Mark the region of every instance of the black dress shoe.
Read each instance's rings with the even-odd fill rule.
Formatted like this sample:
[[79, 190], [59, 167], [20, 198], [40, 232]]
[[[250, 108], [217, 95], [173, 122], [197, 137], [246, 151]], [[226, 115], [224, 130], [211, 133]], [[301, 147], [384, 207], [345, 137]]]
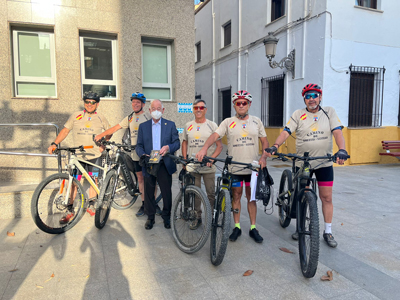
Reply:
[[145, 224], [145, 228], [146, 230], [150, 230], [152, 229], [155, 222], [153, 218], [153, 220], [148, 219]]
[[170, 229], [171, 227], [169, 218], [168, 220], [164, 220], [164, 226], [166, 229]]

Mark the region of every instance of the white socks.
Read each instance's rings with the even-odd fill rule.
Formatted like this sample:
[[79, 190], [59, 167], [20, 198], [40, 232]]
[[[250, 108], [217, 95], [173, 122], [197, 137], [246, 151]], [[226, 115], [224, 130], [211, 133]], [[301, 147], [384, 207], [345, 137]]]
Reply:
[[332, 223], [325, 223], [325, 233], [327, 234], [332, 233], [331, 226], [332, 228]]

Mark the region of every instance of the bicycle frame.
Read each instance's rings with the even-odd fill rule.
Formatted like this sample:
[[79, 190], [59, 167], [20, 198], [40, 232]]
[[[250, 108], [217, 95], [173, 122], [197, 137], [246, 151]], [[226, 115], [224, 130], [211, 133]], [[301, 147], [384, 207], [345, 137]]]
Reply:
[[[296, 205], [301, 201], [302, 197], [305, 192], [313, 192], [316, 196], [316, 179], [310, 177], [310, 164], [308, 161], [304, 161], [300, 168], [296, 171], [295, 160], [293, 160], [292, 165], [293, 183], [293, 187], [290, 193], [289, 209], [290, 217], [297, 219], [296, 226], [298, 226], [299, 218], [298, 219], [300, 206]], [[312, 184], [312, 189], [308, 188], [310, 181]], [[279, 197], [283, 197], [282, 193]]]
[[[104, 180], [106, 174], [106, 170], [108, 170], [109, 166], [109, 165], [106, 159], [106, 163], [104, 167], [97, 165], [96, 164], [77, 157], [76, 154], [72, 153], [71, 154], [68, 165], [66, 166], [68, 170], [69, 178], [68, 186], [67, 189], [67, 193], [63, 203], [63, 205], [67, 205], [70, 197], [73, 179], [73, 175], [72, 174], [74, 169], [77, 168], [82, 174], [86, 179], [90, 185], [96, 192], [97, 194], [101, 193], [97, 185], [82, 165], [81, 162], [98, 168], [102, 170], [103, 172], [103, 178]], [[62, 185], [62, 189], [64, 187], [63, 186], [64, 182]]]
[[[130, 173], [130, 170], [127, 168], [127, 164], [125, 159], [122, 154], [121, 156], [122, 151], [119, 147], [116, 152], [115, 160], [115, 164], [117, 164], [117, 171], [118, 177], [121, 173], [121, 169], [122, 171], [122, 175], [128, 188], [128, 191], [131, 196], [134, 196], [136, 192], [137, 192], [135, 188], [132, 184], [132, 177]], [[116, 190], [117, 181], [116, 180], [114, 189], [114, 193], [119, 191], [120, 190]]]
[[[217, 178], [216, 200], [214, 204], [213, 213], [213, 219], [215, 219], [217, 210], [218, 201], [217, 200], [220, 193], [222, 189], [224, 189], [228, 190], [232, 200], [232, 188], [231, 190], [232, 184], [232, 179], [229, 173], [228, 168], [229, 163], [233, 160], [231, 156], [229, 160], [227, 157], [228, 162], [226, 163], [225, 163], [221, 176]], [[225, 207], [221, 207], [221, 210], [224, 211]]]
[[[195, 205], [194, 200], [196, 199], [188, 199], [188, 195], [187, 197], [185, 190], [186, 191], [187, 186], [192, 185], [194, 185], [195, 181], [195, 178], [190, 173], [186, 173], [185, 175], [184, 173], [183, 179], [181, 183], [181, 194], [183, 198], [183, 204], [185, 204], [181, 206], [181, 212], [185, 219], [190, 216], [186, 216], [187, 212], [186, 210], [190, 207], [192, 207], [193, 211], [195, 209], [194, 205]], [[194, 201], [189, 201], [192, 200]]]

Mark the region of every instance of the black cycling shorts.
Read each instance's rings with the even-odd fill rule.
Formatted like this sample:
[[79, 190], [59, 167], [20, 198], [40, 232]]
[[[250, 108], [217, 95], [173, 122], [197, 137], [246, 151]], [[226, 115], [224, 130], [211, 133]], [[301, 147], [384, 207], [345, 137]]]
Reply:
[[[310, 175], [312, 177], [314, 173], [318, 183], [318, 186], [328, 186], [332, 187], [333, 185], [334, 177], [333, 166], [328, 166], [330, 167], [325, 167], [314, 170], [313, 169]], [[297, 166], [296, 168], [296, 172], [297, 172], [299, 168]]]
[[251, 176], [251, 174], [247, 174], [245, 175], [233, 175], [231, 176], [232, 180], [232, 187], [242, 187], [243, 185], [243, 180], [245, 183], [245, 187], [250, 186]]

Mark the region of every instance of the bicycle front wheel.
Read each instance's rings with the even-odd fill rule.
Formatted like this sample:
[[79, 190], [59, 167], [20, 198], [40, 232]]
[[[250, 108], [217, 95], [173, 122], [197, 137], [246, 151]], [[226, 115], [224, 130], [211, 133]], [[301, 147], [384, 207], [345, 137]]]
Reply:
[[186, 187], [184, 195], [180, 192], [172, 204], [172, 212], [171, 217], [172, 231], [175, 242], [180, 250], [186, 253], [195, 253], [203, 247], [208, 238], [211, 227], [211, 208], [209, 200], [203, 190], [193, 185], [191, 185]]
[[[70, 182], [70, 178], [68, 174], [62, 173], [57, 173], [45, 178], [36, 188], [32, 197], [31, 204], [31, 213], [34, 221], [38, 228], [47, 233], [54, 234], [62, 233], [70, 229], [77, 224], [84, 214], [86, 210], [85, 200], [87, 197], [79, 181], [72, 177], [72, 182]], [[69, 194], [69, 199], [66, 199], [68, 190]]]
[[[139, 195], [137, 192], [132, 198], [128, 191], [128, 185], [127, 187], [126, 181], [122, 174], [119, 174], [117, 186], [115, 193], [114, 198], [111, 204], [113, 208], [117, 209], [118, 210], [124, 210], [129, 208], [133, 206], [133, 205], [136, 201]], [[136, 191], [138, 191], [138, 185], [137, 178], [136, 174], [131, 172], [130, 174], [132, 178], [132, 185]]]
[[300, 264], [303, 276], [307, 278], [313, 278], [317, 270], [319, 255], [319, 220], [317, 202], [317, 198], [315, 194], [311, 192], [305, 192], [300, 204], [299, 215], [299, 242], [298, 240], [299, 250]]
[[283, 171], [281, 178], [279, 189], [279, 193], [277, 201], [278, 205], [279, 222], [280, 222], [281, 227], [285, 228], [289, 225], [291, 221], [290, 212], [290, 194], [292, 190], [293, 185], [292, 180], [292, 174], [290, 170], [287, 169]]
[[231, 198], [229, 192], [225, 189], [221, 189], [218, 195], [213, 214], [213, 218], [211, 228], [211, 236], [210, 255], [212, 264], [216, 266], [220, 265], [222, 263], [227, 247], [229, 235], [230, 228], [231, 210]]
[[95, 225], [98, 229], [102, 229], [105, 225], [109, 216], [111, 208], [111, 204], [113, 200], [115, 193], [116, 180], [118, 178], [116, 170], [113, 169], [108, 172], [104, 181], [99, 195], [98, 200], [95, 216]]

